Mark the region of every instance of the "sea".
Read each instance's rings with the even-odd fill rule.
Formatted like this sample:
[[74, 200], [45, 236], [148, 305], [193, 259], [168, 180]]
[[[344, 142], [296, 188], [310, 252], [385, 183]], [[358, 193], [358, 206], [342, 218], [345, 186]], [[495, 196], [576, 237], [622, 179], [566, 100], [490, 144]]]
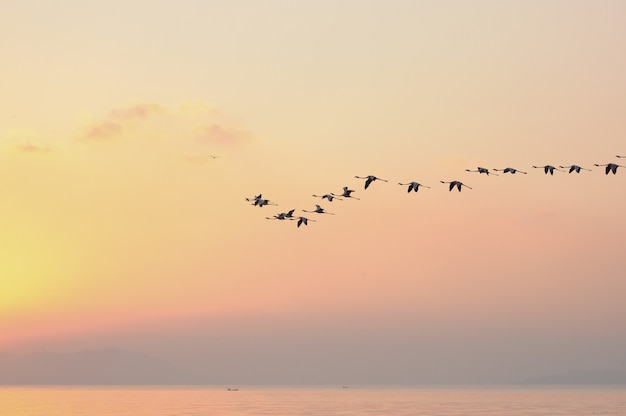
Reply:
[[240, 416], [386, 415], [465, 416], [471, 415], [494, 416], [553, 415], [573, 416], [580, 415], [626, 415], [626, 386], [559, 387], [521, 386], [494, 387], [490, 386], [478, 387], [340, 386], [121, 386], [0, 386], [0, 416], [193, 416], [197, 415]]

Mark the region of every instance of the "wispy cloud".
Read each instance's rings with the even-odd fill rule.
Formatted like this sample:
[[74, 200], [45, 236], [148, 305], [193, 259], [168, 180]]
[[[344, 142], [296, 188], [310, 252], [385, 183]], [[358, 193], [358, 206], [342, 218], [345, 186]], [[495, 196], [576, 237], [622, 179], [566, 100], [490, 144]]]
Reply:
[[16, 145], [15, 147], [19, 152], [27, 154], [46, 154], [51, 152], [51, 148], [47, 146], [37, 143], [30, 142], [27, 142]]
[[52, 135], [50, 131], [40, 128], [12, 128], [0, 134], [0, 142], [7, 144], [6, 149], [10, 149], [20, 154], [46, 154], [51, 152], [53, 148], [47, 143], [51, 140], [45, 139]]
[[119, 136], [122, 132], [122, 125], [117, 122], [105, 121], [103, 122], [97, 123], [88, 128], [86, 132], [82, 135], [82, 140], [87, 141], [96, 141], [107, 140]]
[[[139, 102], [106, 111], [100, 118], [92, 118], [80, 127], [74, 138], [75, 142], [87, 143], [97, 148], [98, 143], [117, 143], [117, 150], [122, 152], [127, 146], [139, 154], [152, 155], [156, 153], [166, 153], [171, 154], [180, 161], [191, 166], [210, 166], [225, 153], [238, 148], [252, 137], [251, 132], [245, 129], [239, 121], [224, 114], [215, 107], [203, 102], [190, 101], [177, 105], [169, 106], [152, 102]], [[35, 154], [49, 152], [50, 148], [38, 144], [37, 135], [22, 136], [13, 143], [20, 143], [19, 147], [15, 146], [20, 152]]]
[[244, 131], [236, 128], [224, 126], [216, 123], [200, 128], [195, 139], [200, 143], [222, 146], [235, 145], [247, 139], [249, 135]]
[[86, 129], [80, 137], [81, 141], [104, 141], [114, 139], [121, 136], [127, 130], [132, 126], [140, 121], [144, 121], [151, 116], [161, 114], [165, 112], [164, 106], [154, 103], [138, 103], [125, 108], [111, 110], [104, 120], [94, 122]]

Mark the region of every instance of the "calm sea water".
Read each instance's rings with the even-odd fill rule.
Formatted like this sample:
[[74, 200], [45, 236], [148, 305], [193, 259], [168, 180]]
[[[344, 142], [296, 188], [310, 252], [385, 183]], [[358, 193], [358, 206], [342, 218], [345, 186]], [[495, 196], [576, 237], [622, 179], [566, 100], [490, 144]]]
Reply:
[[221, 416], [306, 415], [397, 415], [459, 416], [476, 415], [506, 416], [529, 415], [626, 415], [626, 388], [539, 388], [490, 387], [480, 388], [369, 387], [239, 387], [239, 391], [227, 391], [225, 387], [210, 386], [204, 387], [0, 387], [0, 416], [72, 416], [76, 415], [95, 416], [174, 416], [217, 415]]

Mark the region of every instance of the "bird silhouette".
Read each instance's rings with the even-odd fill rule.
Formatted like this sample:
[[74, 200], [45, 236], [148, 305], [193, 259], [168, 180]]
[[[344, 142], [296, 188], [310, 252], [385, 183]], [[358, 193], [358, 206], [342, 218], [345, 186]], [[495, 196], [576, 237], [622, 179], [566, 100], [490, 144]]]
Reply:
[[489, 172], [490, 171], [486, 168], [482, 167], [478, 167], [477, 170], [464, 169], [469, 172], [477, 172], [480, 174], [485, 174], [488, 176], [491, 174], [495, 176], [500, 176], [496, 174]]
[[265, 217], [266, 219], [271, 220], [284, 220], [288, 219], [286, 215], [286, 213], [280, 213], [270, 217]]
[[398, 183], [398, 185], [405, 186], [409, 185], [408, 186], [407, 192], [411, 192], [412, 191], [417, 192], [420, 186], [427, 188], [431, 188], [430, 187], [423, 185], [417, 182], [410, 182], [408, 183]]
[[506, 174], [506, 173], [510, 173], [513, 174], [518, 173], [527, 174], [527, 172], [521, 171], [514, 168], [508, 167], [504, 169], [492, 169], [495, 171], [501, 171]]
[[610, 171], [611, 172], [614, 174], [616, 174], [618, 166], [619, 167], [626, 167], [624, 166], [613, 163], [602, 165], [604, 164], [594, 164], [594, 166], [605, 166], [605, 174], [608, 175]]
[[571, 165], [569, 166], [558, 166], [561, 168], [565, 169], [569, 169], [568, 173], [577, 172], [575, 173], [580, 173], [581, 170], [591, 171], [592, 170], [581, 167], [577, 165]]
[[350, 189], [346, 186], [344, 186], [343, 189], [343, 193], [339, 195], [337, 195], [333, 193], [330, 194], [333, 196], [340, 196], [344, 198], [350, 198], [359, 200], [361, 198], [354, 197], [350, 195], [354, 192], [356, 191]]
[[314, 197], [320, 198], [322, 199], [326, 199], [330, 202], [334, 201], [332, 200], [334, 199], [343, 200], [337, 197], [332, 194], [325, 194], [321, 196], [315, 195], [311, 195]]
[[303, 212], [316, 213], [323, 214], [327, 214], [334, 215], [334, 213], [330, 213], [325, 211], [321, 206], [316, 204], [315, 206], [316, 206], [315, 210], [310, 211], [306, 210], [302, 210]]
[[540, 166], [533, 166], [535, 165], [531, 166], [534, 168], [543, 168], [546, 175], [547, 174], [553, 175], [555, 170], [563, 172], [565, 171], [563, 171], [550, 165]]
[[266, 205], [278, 205], [267, 199], [262, 198], [262, 194], [260, 194], [252, 198], [246, 198], [246, 201], [252, 202], [251, 206], [252, 205], [262, 207]]
[[449, 191], [451, 191], [455, 188], [453, 187], [457, 187], [457, 188], [460, 193], [463, 186], [468, 188], [471, 189], [473, 189], [459, 181], [454, 181], [448, 182], [444, 181], [440, 181], [440, 182], [445, 184], [449, 184]]
[[262, 199], [260, 200], [255, 202], [253, 205], [257, 205], [260, 207], [267, 205], [272, 205], [276, 206], [279, 205], [267, 199]]
[[378, 180], [385, 182], [389, 182], [387, 180], [379, 178], [373, 175], [369, 175], [364, 177], [356, 176], [355, 177], [355, 178], [364, 179], [366, 179], [364, 189], [367, 189], [373, 181]]
[[297, 225], [298, 229], [301, 225], [308, 225], [308, 221], [316, 222], [314, 221], [316, 220], [309, 219], [305, 217], [300, 216], [297, 221]]
[[246, 201], [254, 201], [258, 200], [262, 198], [262, 194], [258, 194], [260, 195], [257, 195], [251, 198], [246, 198], [245, 197]]
[[266, 219], [273, 220], [280, 220], [293, 219], [293, 214], [295, 210], [294, 208], [286, 213], [282, 212], [271, 217], [265, 217]]

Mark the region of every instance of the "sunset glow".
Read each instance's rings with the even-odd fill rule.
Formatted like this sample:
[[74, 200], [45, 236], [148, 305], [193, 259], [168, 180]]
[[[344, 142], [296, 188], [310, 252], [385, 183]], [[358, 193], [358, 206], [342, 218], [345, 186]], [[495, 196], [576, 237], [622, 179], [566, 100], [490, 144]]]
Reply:
[[[459, 357], [475, 364], [490, 354], [505, 357], [493, 376], [621, 365], [626, 344], [624, 325], [626, 281], [626, 166], [609, 175], [593, 164], [626, 163], [625, 124], [626, 4], [615, 1], [554, 1], [399, 2], [146, 2], [4, 2], [0, 7], [0, 35], [3, 40], [3, 98], [0, 105], [0, 351], [17, 353], [115, 347], [145, 351], [190, 366], [210, 366], [212, 346], [228, 351], [257, 346], [258, 360], [294, 344], [323, 345], [337, 361], [363, 360], [398, 346], [397, 362], [444, 362], [463, 345], [469, 349]], [[313, 210], [316, 203], [335, 215], [305, 214], [314, 221], [298, 228], [295, 222], [266, 220], [279, 212]], [[593, 171], [545, 173], [531, 166], [578, 164]], [[501, 169], [511, 166], [528, 173], [488, 175], [465, 171], [479, 166]], [[311, 196], [341, 192], [347, 185], [358, 199], [327, 201]], [[245, 200], [261, 193], [279, 206], [258, 207]], [[459, 180], [473, 188], [450, 192], [443, 181]], [[388, 181], [374, 181], [367, 190], [356, 176], [375, 175]], [[529, 347], [515, 353], [507, 343], [526, 338]], [[412, 181], [428, 186], [411, 193], [398, 184]], [[566, 358], [558, 353], [567, 338], [574, 346]]]

